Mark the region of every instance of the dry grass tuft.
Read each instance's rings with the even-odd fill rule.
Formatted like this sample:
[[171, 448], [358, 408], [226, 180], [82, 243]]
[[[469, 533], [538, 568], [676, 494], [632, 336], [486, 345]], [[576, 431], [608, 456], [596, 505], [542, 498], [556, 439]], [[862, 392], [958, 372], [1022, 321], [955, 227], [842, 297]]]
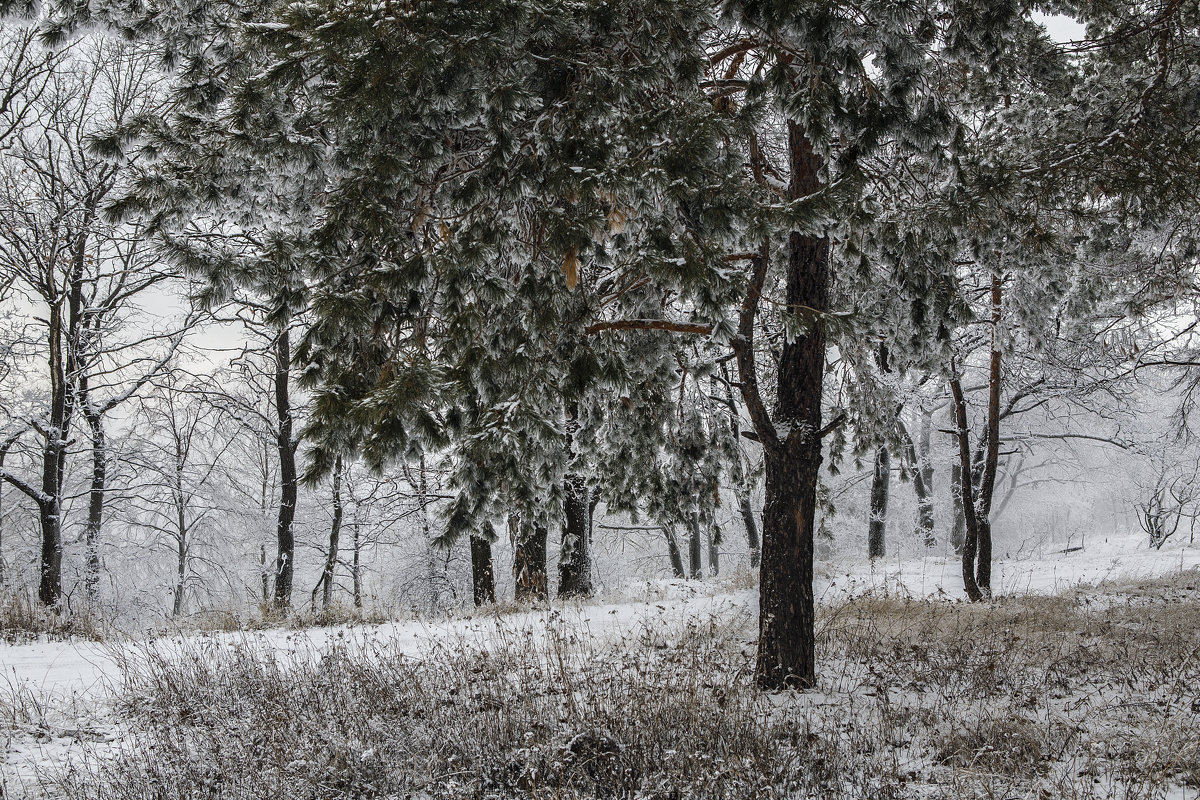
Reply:
[[0, 640], [10, 645], [42, 639], [65, 639], [75, 637], [102, 642], [111, 632], [108, 625], [100, 613], [86, 605], [77, 609], [48, 609], [27, 593], [18, 591], [0, 592]]

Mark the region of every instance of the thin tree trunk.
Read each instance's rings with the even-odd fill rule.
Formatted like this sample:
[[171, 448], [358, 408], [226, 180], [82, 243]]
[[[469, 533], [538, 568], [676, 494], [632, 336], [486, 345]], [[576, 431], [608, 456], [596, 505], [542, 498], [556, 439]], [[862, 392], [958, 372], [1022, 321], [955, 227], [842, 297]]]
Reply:
[[278, 425], [277, 438], [277, 447], [280, 464], [281, 494], [278, 513], [277, 534], [277, 553], [274, 594], [274, 606], [278, 609], [290, 608], [293, 583], [295, 548], [293, 526], [298, 496], [298, 482], [296, 460], [297, 443], [293, 439], [293, 427], [294, 423], [290, 402], [290, 359], [291, 355], [289, 331], [285, 327], [280, 333], [275, 344], [275, 363], [274, 386]]
[[173, 596], [172, 616], [177, 617], [181, 614], [183, 605], [185, 583], [187, 562], [186, 549], [186, 542], [181, 538], [177, 543], [177, 573]]
[[[4, 535], [4, 526], [5, 520], [3, 502], [3, 489], [5, 484], [4, 480], [0, 479], [0, 588], [3, 588], [6, 584], [7, 577], [6, 572], [6, 566], [3, 553]], [[3, 472], [5, 463], [9, 450], [18, 438], [14, 436], [9, 439], [0, 445], [0, 472]]]
[[721, 530], [717, 525], [713, 524], [707, 528], [707, 539], [708, 551], [710, 574], [715, 577], [719, 575], [720, 569], [720, 554], [719, 547], [721, 539]]
[[544, 527], [527, 524], [514, 515], [509, 518], [510, 533], [513, 543], [514, 556], [513, 569], [515, 588], [515, 598], [518, 602], [543, 601], [548, 598], [547, 561], [547, 548], [548, 530]]
[[736, 447], [741, 435], [740, 424], [737, 407], [734, 401], [731, 383], [726, 365], [721, 364], [721, 377], [725, 388], [726, 402], [730, 412], [730, 435], [737, 451], [733, 464], [734, 473], [733, 478], [735, 495], [746, 533], [751, 570], [759, 567], [761, 558], [761, 546], [759, 532], [747, 485], [746, 470], [742, 462], [740, 447]]
[[260, 546], [260, 572], [262, 596], [262, 602], [265, 607], [269, 600], [270, 594], [270, 571], [267, 566], [267, 557], [265, 543]]
[[921, 489], [922, 495], [918, 497], [918, 507], [921, 531], [926, 547], [933, 547], [937, 545], [934, 509], [934, 468], [932, 458], [932, 442], [933, 412], [921, 408], [920, 417], [918, 452], [918, 467], [915, 471], [921, 475]]
[[89, 497], [88, 517], [85, 532], [86, 563], [85, 568], [85, 589], [88, 600], [94, 604], [98, 599], [101, 564], [100, 557], [100, 546], [106, 485], [107, 449], [102, 417], [93, 411], [85, 411], [85, 416], [91, 432], [93, 465]]
[[962, 464], [956, 459], [951, 468], [951, 489], [953, 513], [953, 520], [950, 535], [950, 541], [955, 552], [961, 554], [965, 544], [965, 535], [966, 527], [965, 514], [962, 496]]
[[426, 560], [426, 575], [429, 586], [429, 605], [431, 612], [436, 613], [445, 608], [444, 593], [447, 582], [444, 567], [444, 561], [438, 557], [442, 550], [435, 546], [429, 511], [430, 500], [428, 489], [427, 473], [425, 457], [421, 455], [419, 461], [416, 489]]
[[187, 503], [184, 492], [184, 477], [183, 470], [185, 458], [181, 440], [177, 431], [175, 437], [175, 461], [172, 490], [172, 497], [175, 508], [175, 538], [177, 545], [177, 572], [172, 613], [172, 617], [177, 617], [182, 611], [188, 559], [189, 535], [186, 510]]
[[339, 547], [340, 532], [344, 513], [341, 492], [343, 461], [342, 457], [338, 456], [335, 461], [335, 465], [332, 480], [332, 499], [333, 513], [329, 539], [329, 543], [322, 576], [322, 608], [328, 610], [332, 601], [332, 591]]
[[592, 596], [591, 562], [588, 531], [590, 514], [589, 492], [584, 477], [570, 473], [564, 480], [564, 501], [565, 523], [563, 529], [562, 552], [560, 556], [558, 598], [587, 597]]
[[352, 582], [353, 600], [354, 606], [357, 610], [362, 608], [361, 576], [360, 567], [360, 522], [356, 519], [353, 526]]
[[470, 539], [470, 547], [472, 574], [472, 585], [474, 605], [478, 607], [496, 602], [491, 541], [485, 538], [472, 535]]
[[702, 555], [700, 515], [698, 509], [693, 508], [690, 514], [689, 521], [689, 579], [696, 580], [702, 578]]
[[871, 491], [868, 531], [868, 555], [870, 559], [881, 558], [886, 555], [886, 528], [890, 483], [890, 459], [887, 447], [877, 447]]
[[672, 527], [664, 525], [661, 529], [663, 533], [667, 544], [669, 559], [673, 576], [678, 579], [685, 579], [687, 575], [683, 562], [682, 555], [675, 533]]

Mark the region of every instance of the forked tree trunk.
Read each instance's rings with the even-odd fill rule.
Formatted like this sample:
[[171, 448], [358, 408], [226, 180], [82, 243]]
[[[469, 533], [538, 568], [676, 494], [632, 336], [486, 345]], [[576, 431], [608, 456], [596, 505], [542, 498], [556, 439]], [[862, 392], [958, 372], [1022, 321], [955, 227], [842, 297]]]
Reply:
[[991, 579], [992, 545], [991, 514], [999, 457], [1000, 433], [1002, 362], [998, 331], [1002, 310], [1002, 280], [998, 274], [992, 276], [991, 295], [991, 311], [992, 337], [989, 364], [988, 407], [984, 436], [982, 470], [976, 486], [970, 446], [970, 430], [965, 398], [957, 368], [953, 363], [950, 385], [956, 421], [956, 433], [958, 437], [961, 492], [966, 528], [966, 538], [962, 553], [962, 570], [966, 594], [971, 601], [987, 600], [992, 596]]
[[560, 556], [558, 598], [588, 597], [593, 594], [589, 534], [590, 505], [588, 488], [582, 476], [571, 474], [564, 478], [564, 501], [565, 523], [563, 529], [562, 551]]
[[911, 475], [917, 507], [917, 520], [915, 532], [923, 541], [926, 547], [934, 547], [936, 543], [934, 508], [932, 483], [933, 471], [929, 456], [931, 419], [929, 412], [922, 411], [920, 435], [920, 444], [915, 443], [902, 421], [898, 420], [898, 428], [903, 444], [904, 459]]
[[470, 545], [473, 598], [475, 607], [496, 603], [491, 542], [486, 538], [474, 536], [470, 536]]
[[[768, 248], [760, 255], [741, 315], [737, 350], [741, 388], [759, 437], [764, 444], [765, 478], [762, 564], [760, 574], [760, 627], [755, 680], [761, 689], [810, 688], [816, 684], [813, 578], [814, 538], [818, 476], [822, 458], [822, 395], [826, 347], [823, 314], [828, 310], [830, 245], [828, 240], [793, 232], [788, 239], [785, 312], [803, 333], [786, 338], [778, 366], [775, 419], [767, 413], [757, 389], [752, 339], [754, 318], [765, 275]], [[791, 173], [788, 197], [796, 201], [820, 190], [820, 160], [797, 123], [788, 120], [788, 148]]]
[[890, 457], [886, 447], [878, 447], [876, 453], [873, 478], [871, 488], [868, 528], [868, 557], [872, 559], [881, 558], [886, 555], [886, 528], [890, 483]]

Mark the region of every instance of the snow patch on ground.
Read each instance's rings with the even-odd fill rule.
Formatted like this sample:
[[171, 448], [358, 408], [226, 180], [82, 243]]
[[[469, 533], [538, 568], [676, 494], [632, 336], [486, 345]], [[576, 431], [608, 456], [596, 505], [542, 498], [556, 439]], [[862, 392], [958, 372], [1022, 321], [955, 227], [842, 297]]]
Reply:
[[[507, 615], [481, 615], [437, 622], [407, 621], [376, 625], [348, 625], [302, 630], [276, 630], [167, 637], [155, 641], [158, 648], [250, 645], [296, 658], [316, 657], [333, 645], [368, 648], [380, 646], [417, 657], [441, 646], [480, 646], [515, 633], [545, 637], [553, 627], [567, 628], [601, 641], [665, 631], [679, 625], [704, 624], [718, 618], [757, 614], [757, 591], [715, 582], [654, 581], [625, 589], [623, 602], [600, 605], [565, 604]], [[0, 647], [0, 798], [39, 797], [53, 794], [53, 776], [79, 759], [96, 757], [122, 739], [121, 724], [111, 707], [122, 680], [122, 663], [138, 642], [41, 641]], [[997, 595], [1060, 593], [1113, 580], [1134, 581], [1200, 567], [1200, 545], [1181, 543], [1150, 550], [1140, 537], [1111, 538], [1079, 550], [1049, 549], [1025, 558], [997, 558], [992, 585]], [[818, 603], [832, 606], [869, 593], [956, 600], [963, 597], [959, 561], [951, 557], [880, 559], [873, 564], [833, 562], [820, 564], [814, 587]], [[817, 691], [810, 696], [813, 703], [833, 702]], [[733, 585], [747, 585], [743, 576], [733, 578]]]

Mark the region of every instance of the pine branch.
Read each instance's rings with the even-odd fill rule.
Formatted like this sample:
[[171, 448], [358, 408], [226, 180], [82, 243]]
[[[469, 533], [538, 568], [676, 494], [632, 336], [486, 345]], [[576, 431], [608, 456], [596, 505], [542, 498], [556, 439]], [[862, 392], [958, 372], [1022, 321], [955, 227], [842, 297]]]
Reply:
[[611, 321], [595, 323], [584, 328], [584, 334], [589, 336], [608, 331], [631, 330], [656, 330], [697, 335], [711, 335], [714, 326], [708, 324], [675, 322], [668, 320], [616, 320]]

